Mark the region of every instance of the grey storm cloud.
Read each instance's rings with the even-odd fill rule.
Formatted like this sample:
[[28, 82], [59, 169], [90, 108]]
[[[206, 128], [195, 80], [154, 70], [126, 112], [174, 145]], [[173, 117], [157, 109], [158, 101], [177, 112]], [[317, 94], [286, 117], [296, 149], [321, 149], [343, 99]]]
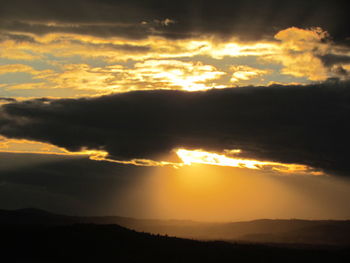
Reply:
[[245, 156], [288, 163], [299, 163], [341, 175], [349, 174], [347, 155], [350, 145], [349, 135], [350, 131], [349, 119], [350, 113], [350, 82], [330, 82], [305, 86], [289, 86], [247, 87], [201, 92], [161, 91], [139, 91], [93, 98], [67, 99], [54, 100], [46, 99], [38, 99], [6, 104], [0, 108], [0, 134], [10, 138], [22, 138], [46, 142], [75, 151], [85, 148], [107, 150], [111, 158], [119, 159], [142, 158], [155, 158], [161, 154], [169, 153], [175, 147], [200, 148], [207, 150], [242, 149]]
[[144, 177], [143, 174], [152, 168], [121, 165], [105, 162], [95, 162], [85, 157], [31, 154], [7, 153], [0, 153], [0, 207], [11, 209], [21, 207], [40, 207], [44, 209], [53, 210], [62, 213], [69, 213], [73, 214], [77, 213], [94, 215], [99, 214], [104, 215], [108, 213], [112, 214], [116, 211], [121, 211], [126, 210], [122, 203], [115, 201], [123, 199], [125, 194], [124, 190], [128, 188]]
[[[349, 71], [344, 68], [344, 65], [349, 65], [350, 63], [350, 56], [346, 55], [328, 54], [324, 54], [326, 55], [318, 56], [324, 65], [336, 78], [344, 79], [348, 79], [349, 77]], [[344, 52], [345, 54], [349, 52]]]
[[350, 64], [350, 56], [343, 55], [327, 54], [323, 56], [320, 56], [321, 61], [325, 64], [324, 65], [329, 67], [338, 64]]
[[[19, 32], [30, 32], [38, 34], [45, 34], [51, 32], [63, 32], [105, 36], [119, 36], [131, 38], [144, 38], [150, 35], [158, 35], [170, 38], [185, 38], [197, 34], [215, 34], [221, 36], [236, 36], [246, 39], [259, 39], [271, 37], [280, 30], [293, 26], [304, 28], [319, 26], [326, 30], [338, 41], [345, 41], [349, 37], [347, 1], [341, 0], [288, 0], [282, 2], [278, 0], [238, 0], [234, 1], [184, 0], [173, 1], [153, 0], [144, 1], [140, 0], [77, 0], [63, 1], [25, 0], [15, 0], [0, 2], [0, 30]], [[161, 23], [152, 23], [156, 21], [161, 21], [168, 18], [177, 22], [166, 26]], [[149, 23], [142, 25], [144, 21]]]
[[25, 42], [35, 43], [36, 42], [34, 38], [29, 36], [18, 34], [10, 34], [2, 33], [4, 34], [0, 34], [0, 42], [8, 40], [12, 40], [18, 43]]
[[12, 102], [16, 102], [16, 99], [15, 98], [1, 97], [0, 98], [0, 102], [9, 102], [7, 103]]

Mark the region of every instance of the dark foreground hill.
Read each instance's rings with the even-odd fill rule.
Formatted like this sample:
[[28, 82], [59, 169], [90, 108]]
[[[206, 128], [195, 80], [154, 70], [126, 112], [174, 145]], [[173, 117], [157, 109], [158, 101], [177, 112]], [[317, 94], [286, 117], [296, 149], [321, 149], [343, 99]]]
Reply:
[[115, 225], [76, 224], [72, 225], [12, 225], [0, 225], [1, 237], [1, 262], [26, 263], [43, 262], [47, 263], [66, 262], [80, 262], [84, 263], [95, 262], [101, 263], [108, 262], [182, 262], [186, 263], [205, 262], [290, 262], [350, 262], [350, 252], [346, 249], [303, 249], [243, 244], [234, 244], [216, 241], [209, 242], [189, 240], [171, 237], [141, 233]]
[[112, 216], [104, 217], [83, 217], [59, 215], [36, 209], [22, 209], [18, 210], [0, 210], [0, 224], [23, 225], [33, 224], [50, 225], [92, 224], [115, 224], [141, 232], [181, 237], [202, 240], [221, 240], [233, 242], [241, 241], [259, 243], [297, 244], [343, 246], [350, 247], [350, 221], [318, 220], [258, 220], [246, 222], [226, 223], [204, 223], [191, 221], [173, 220], [146, 220]]

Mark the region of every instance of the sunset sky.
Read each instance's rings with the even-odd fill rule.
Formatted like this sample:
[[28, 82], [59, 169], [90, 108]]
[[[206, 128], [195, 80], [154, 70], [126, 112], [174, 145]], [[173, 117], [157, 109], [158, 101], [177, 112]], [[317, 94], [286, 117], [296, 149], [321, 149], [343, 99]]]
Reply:
[[163, 1], [159, 0], [72, 0], [68, 1], [13, 0], [0, 2], [0, 209], [34, 207], [60, 213], [80, 215], [117, 215], [143, 218], [184, 219], [207, 221], [233, 221], [266, 218], [350, 219], [350, 171], [348, 160], [350, 125], [350, 37], [347, 1], [335, 0], [265, 0], [208, 1], [192, 0]]

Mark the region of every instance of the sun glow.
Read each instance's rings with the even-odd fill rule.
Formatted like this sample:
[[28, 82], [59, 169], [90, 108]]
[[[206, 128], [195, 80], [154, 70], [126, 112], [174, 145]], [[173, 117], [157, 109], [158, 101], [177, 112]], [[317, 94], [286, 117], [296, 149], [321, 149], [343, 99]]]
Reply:
[[[323, 174], [320, 172], [315, 170], [310, 167], [305, 165], [280, 163], [276, 162], [263, 161], [248, 159], [229, 157], [223, 154], [220, 154], [202, 151], [203, 150], [195, 150], [178, 149], [176, 152], [178, 156], [182, 161], [185, 165], [200, 164], [212, 165], [221, 166], [243, 168], [259, 170], [271, 170], [280, 172], [285, 173], [310, 173], [316, 175]], [[228, 153], [234, 154], [238, 154], [242, 151], [238, 150], [232, 150], [230, 151], [225, 151]]]
[[239, 157], [243, 150], [238, 149], [224, 150], [223, 153], [208, 152], [201, 149], [191, 150], [180, 148], [174, 150], [179, 160], [170, 159], [166, 156], [160, 160], [155, 160], [142, 158], [138, 158], [127, 160], [119, 160], [110, 156], [108, 152], [102, 149], [89, 149], [83, 148], [79, 151], [73, 152], [61, 147], [56, 146], [49, 143], [19, 139], [11, 139], [0, 136], [0, 152], [17, 153], [47, 154], [73, 156], [85, 156], [94, 161], [102, 161], [127, 165], [154, 167], [166, 167], [179, 168], [196, 164], [219, 166], [260, 170], [274, 171], [280, 173], [300, 173], [316, 175], [323, 175], [324, 173], [306, 165], [282, 163], [269, 161], [263, 161]]

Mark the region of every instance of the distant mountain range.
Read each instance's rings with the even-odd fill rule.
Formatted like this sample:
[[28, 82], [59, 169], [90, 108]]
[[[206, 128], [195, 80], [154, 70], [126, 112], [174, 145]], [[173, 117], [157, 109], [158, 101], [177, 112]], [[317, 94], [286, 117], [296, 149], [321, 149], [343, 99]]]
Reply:
[[[118, 220], [135, 224], [139, 220], [116, 217], [72, 217], [52, 214], [44, 211], [31, 209], [12, 211], [0, 211], [0, 232], [1, 236], [0, 243], [0, 261], [6, 263], [53, 263], [64, 262], [101, 263], [110, 262], [133, 263], [143, 262], [162, 263], [190, 263], [253, 262], [279, 263], [342, 262], [350, 262], [350, 250], [346, 247], [289, 247], [273, 245], [232, 243], [221, 241], [199, 241], [139, 232], [114, 224], [104, 224], [110, 220]], [[170, 229], [177, 227], [190, 233], [191, 225], [198, 228], [192, 233], [205, 228], [210, 229], [209, 226], [198, 223], [183, 221], [152, 221], [145, 220], [144, 224], [155, 228], [158, 223], [162, 222]], [[263, 220], [256, 223], [267, 222], [271, 225], [276, 222]], [[98, 224], [86, 223], [90, 221], [100, 222]], [[263, 225], [256, 224], [256, 231]], [[275, 230], [285, 228], [277, 225]], [[246, 224], [254, 224], [252, 221]]]
[[179, 220], [154, 220], [138, 219], [114, 216], [96, 217], [84, 217], [60, 215], [37, 209], [21, 209], [17, 210], [0, 210], [0, 225], [34, 225], [57, 226], [77, 224], [88, 224], [117, 225], [137, 231], [170, 236], [200, 240], [217, 240], [242, 243], [261, 243], [298, 245], [331, 246], [341, 246], [350, 247], [350, 221], [320, 220], [299, 220], [295, 219], [287, 220], [271, 220], [267, 219], [244, 222], [222, 223], [209, 223]]

